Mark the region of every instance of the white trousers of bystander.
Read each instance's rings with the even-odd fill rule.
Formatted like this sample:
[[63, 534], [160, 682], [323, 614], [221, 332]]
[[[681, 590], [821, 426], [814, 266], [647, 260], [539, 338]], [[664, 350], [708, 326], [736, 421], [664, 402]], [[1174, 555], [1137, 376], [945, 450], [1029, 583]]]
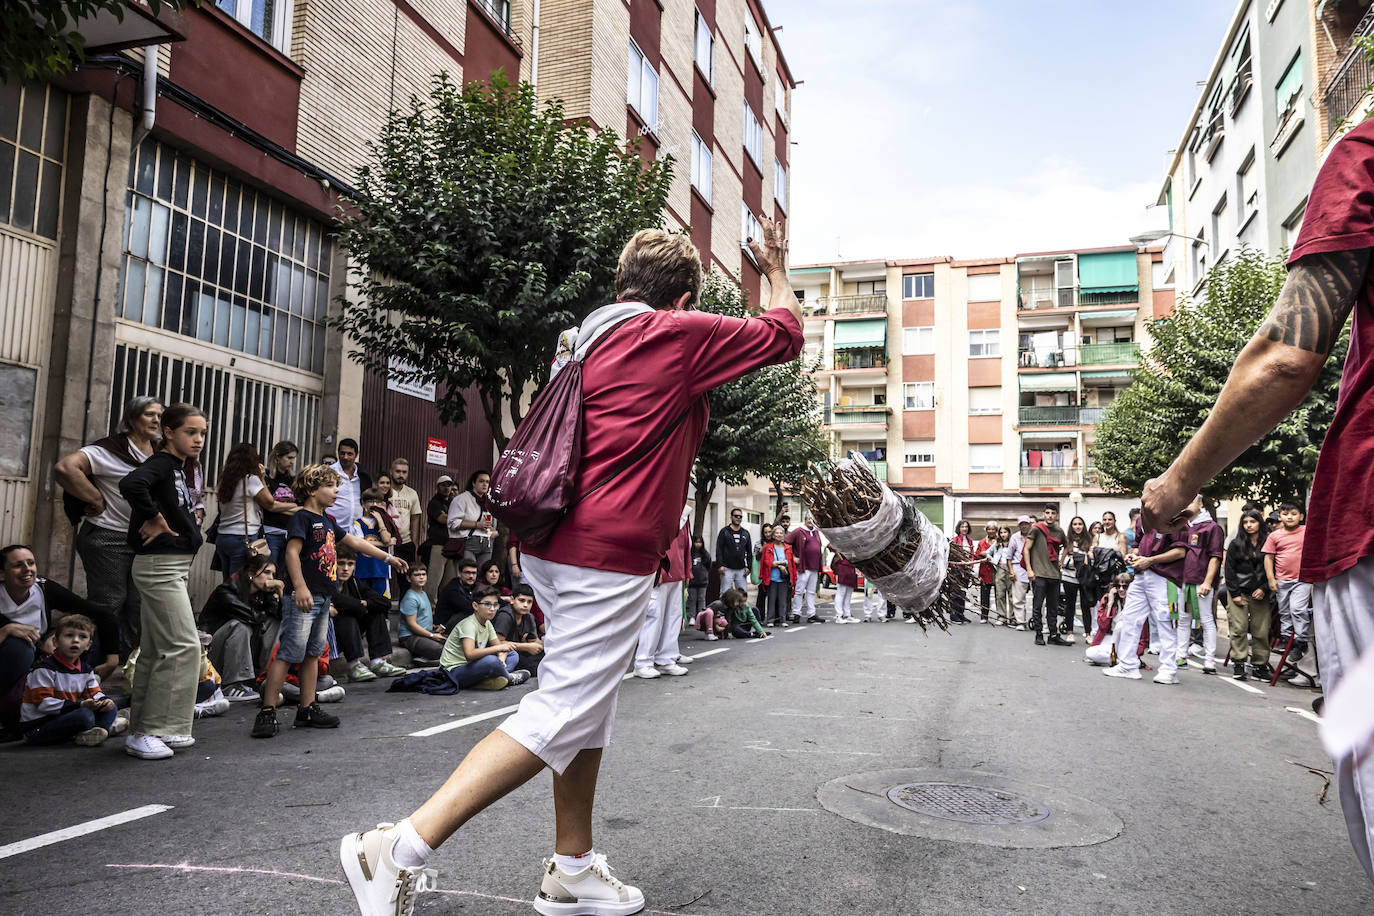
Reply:
[[[1214, 665], [1217, 643], [1217, 629], [1215, 615], [1215, 591], [1205, 596], [1198, 594], [1198, 609], [1200, 621], [1203, 631], [1203, 645], [1204, 661], [1206, 665]], [[1192, 634], [1191, 612], [1185, 607], [1180, 607], [1176, 633], [1175, 658], [1183, 661], [1188, 658]]]
[[1152, 623], [1151, 642], [1157, 638], [1166, 649], [1160, 654], [1159, 675], [1174, 675], [1177, 670], [1177, 655], [1167, 649], [1176, 646], [1175, 627], [1171, 619], [1168, 597], [1168, 580], [1148, 569], [1137, 574], [1131, 585], [1115, 625], [1115, 643], [1119, 666], [1128, 670], [1138, 670], [1140, 664], [1137, 649], [1143, 624], [1149, 619]]
[[864, 604], [864, 620], [873, 617], [882, 618], [886, 617], [888, 610], [886, 599], [878, 589], [871, 587], [865, 589]]
[[845, 585], [836, 585], [836, 594], [834, 606], [836, 619], [852, 619], [851, 603], [853, 591], [853, 587]]
[[539, 669], [539, 689], [524, 696], [517, 712], [504, 721], [499, 728], [561, 774], [581, 750], [607, 746], [611, 736], [619, 687], [635, 648], [653, 584], [653, 574], [634, 575], [556, 563], [527, 554], [522, 557], [522, 570], [545, 614], [547, 630], [544, 640], [546, 651]]
[[[1313, 626], [1324, 692], [1332, 693], [1347, 672], [1354, 668], [1361, 655], [1374, 649], [1374, 556], [1360, 559], [1356, 566], [1325, 582], [1313, 585]], [[1374, 882], [1374, 752], [1367, 747], [1335, 762], [1334, 768], [1341, 804], [1354, 851], [1370, 879]]]
[[640, 668], [654, 665], [665, 666], [675, 664], [679, 656], [678, 641], [683, 621], [682, 599], [684, 582], [678, 581], [654, 586], [648, 599], [648, 607], [641, 627], [633, 666]]
[[[799, 615], [810, 618], [816, 615], [817, 570], [806, 570], [798, 573], [794, 589], [793, 607], [792, 611], [794, 615]], [[807, 613], [802, 615], [803, 603], [806, 607]]]

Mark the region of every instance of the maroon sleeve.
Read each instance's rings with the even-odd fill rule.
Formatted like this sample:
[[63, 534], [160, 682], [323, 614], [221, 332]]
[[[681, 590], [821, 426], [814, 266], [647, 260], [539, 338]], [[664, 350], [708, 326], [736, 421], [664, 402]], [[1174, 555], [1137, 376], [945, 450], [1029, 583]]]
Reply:
[[743, 319], [696, 311], [674, 312], [683, 350], [683, 366], [690, 395], [694, 397], [765, 366], [784, 363], [797, 358], [801, 352], [803, 336], [800, 324], [789, 308], [776, 308], [761, 316]]
[[1374, 125], [1366, 121], [1335, 144], [1319, 172], [1306, 206], [1303, 225], [1288, 261], [1290, 265], [1308, 255], [1374, 247]]
[[1205, 553], [1206, 558], [1223, 558], [1225, 550], [1225, 532], [1218, 526], [1214, 525], [1209, 530]]

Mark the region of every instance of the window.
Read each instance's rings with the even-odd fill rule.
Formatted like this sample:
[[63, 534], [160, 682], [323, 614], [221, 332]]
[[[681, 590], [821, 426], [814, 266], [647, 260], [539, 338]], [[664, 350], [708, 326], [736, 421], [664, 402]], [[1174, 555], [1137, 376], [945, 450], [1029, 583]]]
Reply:
[[933, 440], [905, 440], [903, 446], [904, 466], [911, 467], [930, 467], [935, 465], [935, 444]]
[[744, 126], [744, 147], [757, 167], [762, 168], [762, 148], [763, 134], [760, 122], [747, 102], [744, 106], [743, 122]]
[[658, 107], [658, 76], [655, 70], [632, 39], [629, 45], [627, 79], [627, 101], [640, 116], [648, 128], [653, 131], [657, 131]]
[[1280, 125], [1284, 122], [1291, 112], [1297, 109], [1303, 88], [1302, 58], [1300, 49], [1276, 86], [1275, 95], [1276, 108]]
[[934, 327], [903, 327], [903, 355], [934, 355], [935, 349]]
[[784, 123], [786, 123], [787, 113], [787, 91], [781, 74], [775, 76], [773, 93], [775, 110]]
[[1193, 253], [1194, 267], [1193, 280], [1195, 287], [1200, 286], [1208, 268], [1208, 249], [1204, 230], [1200, 230], [1196, 240], [1193, 244]]
[[978, 358], [996, 357], [1000, 356], [1000, 329], [995, 329], [969, 330], [969, 358]]
[[980, 387], [969, 389], [969, 415], [996, 415], [1002, 413], [1002, 387]]
[[934, 273], [905, 275], [903, 279], [903, 299], [926, 299], [934, 297], [933, 289]]
[[696, 10], [695, 17], [694, 60], [709, 85], [713, 82], [714, 37], [700, 10]]
[[746, 12], [744, 27], [744, 43], [750, 57], [758, 69], [762, 72], [762, 45], [759, 27], [750, 13]]
[[312, 373], [323, 374], [332, 245], [323, 225], [293, 211], [247, 185], [152, 140], [144, 140], [131, 160], [121, 288], [115, 311], [120, 317]]
[[1237, 215], [1238, 225], [1243, 226], [1257, 210], [1258, 192], [1256, 183], [1255, 150], [1252, 148], [1237, 175], [1237, 198], [1238, 202]]
[[886, 293], [885, 280], [872, 280], [868, 281], [860, 281], [856, 282], [856, 295], [878, 295]]
[[762, 224], [746, 205], [743, 209], [741, 242], [742, 246], [748, 238], [758, 240], [762, 238]]
[[1228, 203], [1226, 194], [1224, 193], [1214, 208], [1212, 215], [1211, 232], [1215, 244], [1220, 244], [1222, 237], [1221, 229], [1225, 225], [1224, 218]]
[[507, 34], [511, 34], [510, 4], [508, 0], [477, 0], [477, 5], [485, 11], [500, 24], [502, 28]]
[[969, 446], [968, 458], [970, 471], [976, 473], [1000, 473], [1003, 469], [1003, 446], [999, 444], [974, 444]]
[[58, 89], [35, 83], [22, 84], [13, 78], [7, 83], [0, 83], [0, 223], [50, 239], [56, 239], [61, 208], [62, 175], [67, 129], [67, 95]]
[[785, 211], [787, 206], [787, 177], [786, 170], [782, 163], [775, 156], [774, 187], [774, 199]]
[[[293, 0], [216, 0], [216, 5], [234, 18], [242, 25], [266, 41], [284, 54], [289, 54], [293, 16]], [[508, 3], [498, 3], [486, 0], [482, 4], [486, 8], [506, 6], [506, 18], [500, 21], [509, 24]]]
[[929, 382], [903, 383], [903, 410], [933, 410], [935, 405], [934, 382]]
[[1002, 287], [1001, 278], [1000, 274], [990, 274], [972, 275], [968, 277], [968, 302], [1000, 301], [1002, 297]]
[[706, 202], [710, 204], [712, 197], [712, 156], [707, 144], [693, 131], [692, 137], [691, 184], [699, 193]]

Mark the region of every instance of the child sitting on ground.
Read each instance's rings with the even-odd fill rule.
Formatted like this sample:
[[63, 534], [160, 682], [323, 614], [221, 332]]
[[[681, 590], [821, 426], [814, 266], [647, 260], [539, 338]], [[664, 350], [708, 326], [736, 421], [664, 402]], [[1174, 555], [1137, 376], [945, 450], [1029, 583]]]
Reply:
[[722, 593], [721, 597], [708, 607], [708, 611], [715, 615], [717, 623], [722, 619], [725, 623], [723, 635], [735, 638], [768, 638], [769, 635], [760, 622], [756, 611], [747, 604], [747, 594], [743, 589], [731, 588]]
[[445, 626], [434, 623], [432, 606], [425, 590], [427, 582], [427, 569], [422, 565], [416, 565], [407, 572], [407, 590], [400, 603], [399, 643], [411, 653], [413, 659], [432, 662], [440, 658], [444, 650]]
[[472, 687], [490, 690], [502, 689], [510, 684], [522, 684], [530, 678], [529, 671], [516, 669], [519, 659], [516, 645], [498, 637], [491, 623], [501, 604], [498, 590], [488, 585], [478, 585], [473, 590], [474, 613], [459, 622], [445, 643], [439, 665], [460, 690]]
[[104, 695], [93, 669], [81, 659], [89, 648], [95, 632], [95, 623], [85, 615], [73, 614], [61, 619], [54, 629], [53, 654], [40, 661], [27, 675], [23, 690], [20, 725], [27, 743], [33, 745], [52, 745], [75, 739], [76, 745], [97, 746], [106, 740], [116, 720], [115, 702]]
[[528, 671], [531, 677], [537, 677], [539, 665], [544, 655], [544, 649], [532, 611], [536, 599], [531, 586], [518, 583], [511, 592], [508, 603], [499, 610], [492, 625], [498, 637], [512, 643], [516, 648], [519, 658], [516, 666], [518, 670]]
[[[728, 635], [728, 622], [726, 614], [725, 596], [723, 593], [721, 598], [709, 604], [695, 614], [695, 625], [698, 630], [704, 633], [706, 641], [713, 641]], [[729, 589], [728, 591], [738, 591], [738, 589]]]

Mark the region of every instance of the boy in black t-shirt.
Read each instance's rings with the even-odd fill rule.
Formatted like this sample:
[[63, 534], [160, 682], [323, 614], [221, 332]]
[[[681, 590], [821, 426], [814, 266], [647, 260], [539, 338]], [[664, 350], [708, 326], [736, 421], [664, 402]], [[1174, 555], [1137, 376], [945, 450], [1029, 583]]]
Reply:
[[275, 737], [279, 728], [274, 704], [291, 664], [299, 664], [300, 699], [295, 721], [296, 727], [336, 728], [340, 719], [321, 710], [315, 696], [319, 657], [325, 650], [330, 601], [336, 590], [336, 546], [341, 544], [363, 554], [385, 560], [390, 565], [404, 573], [409, 564], [361, 538], [347, 533], [324, 512], [335, 503], [340, 483], [339, 474], [327, 466], [315, 465], [305, 468], [295, 481], [294, 492], [302, 508], [291, 517], [284, 556], [289, 585], [295, 599], [283, 601], [281, 630], [276, 656], [269, 667], [262, 695], [264, 700], [251, 731], [254, 738]]
[[497, 634], [515, 646], [520, 658], [515, 670], [528, 670], [531, 676], [537, 676], [538, 668], [544, 653], [543, 644], [538, 635], [537, 625], [532, 613], [535, 597], [531, 586], [520, 584], [513, 587], [509, 605], [497, 612], [492, 623]]

